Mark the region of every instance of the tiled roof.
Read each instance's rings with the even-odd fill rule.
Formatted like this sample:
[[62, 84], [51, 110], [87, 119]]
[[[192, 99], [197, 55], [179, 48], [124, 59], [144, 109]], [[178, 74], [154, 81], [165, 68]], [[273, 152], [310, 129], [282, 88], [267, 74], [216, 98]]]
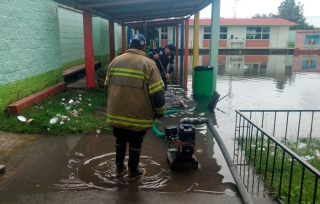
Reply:
[[[278, 18], [261, 18], [243, 19], [229, 19], [221, 18], [220, 21], [220, 25], [287, 25], [292, 26], [297, 24], [295, 23], [284, 19]], [[200, 25], [210, 25], [211, 23], [211, 19], [200, 19]], [[189, 24], [192, 25], [194, 24], [194, 19], [189, 19]]]

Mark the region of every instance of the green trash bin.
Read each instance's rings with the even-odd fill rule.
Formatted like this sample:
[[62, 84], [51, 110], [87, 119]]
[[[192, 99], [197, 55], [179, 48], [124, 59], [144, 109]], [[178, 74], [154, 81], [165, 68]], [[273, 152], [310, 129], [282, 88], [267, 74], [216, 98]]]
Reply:
[[215, 69], [211, 66], [197, 66], [195, 67], [194, 68], [194, 86], [193, 93], [194, 95], [205, 96], [210, 96], [212, 95], [214, 90], [213, 89], [213, 69]]

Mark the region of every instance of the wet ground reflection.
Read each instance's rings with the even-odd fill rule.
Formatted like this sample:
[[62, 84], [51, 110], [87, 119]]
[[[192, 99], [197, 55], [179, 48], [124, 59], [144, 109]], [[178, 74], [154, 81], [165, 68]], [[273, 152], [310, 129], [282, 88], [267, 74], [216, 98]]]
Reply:
[[[146, 176], [134, 182], [128, 182], [126, 176], [122, 177], [115, 177], [115, 157], [114, 146], [115, 142], [114, 137], [110, 134], [104, 133], [98, 134], [94, 131], [79, 138], [74, 147], [69, 153], [69, 162], [65, 167], [73, 169], [68, 178], [62, 178], [58, 184], [54, 184], [55, 188], [66, 190], [96, 189], [115, 190], [122, 190], [126, 189], [135, 190], [150, 190], [160, 192], [181, 192], [190, 191], [199, 192], [220, 193], [235, 194], [236, 190], [234, 185], [230, 183], [226, 183], [222, 185], [212, 185], [222, 181], [223, 177], [217, 173], [220, 169], [213, 158], [213, 140], [212, 135], [208, 134], [203, 130], [207, 127], [200, 126], [197, 128], [196, 143], [196, 151], [195, 155], [199, 161], [200, 165], [198, 170], [190, 170], [177, 172], [171, 171], [168, 163], [166, 159], [166, 152], [167, 146], [162, 138], [156, 136], [152, 133], [146, 136], [141, 154], [140, 165], [146, 168], [147, 172]], [[158, 126], [161, 131], [165, 124], [174, 124], [180, 118], [186, 117], [186, 112], [174, 117], [170, 116], [164, 118]]]

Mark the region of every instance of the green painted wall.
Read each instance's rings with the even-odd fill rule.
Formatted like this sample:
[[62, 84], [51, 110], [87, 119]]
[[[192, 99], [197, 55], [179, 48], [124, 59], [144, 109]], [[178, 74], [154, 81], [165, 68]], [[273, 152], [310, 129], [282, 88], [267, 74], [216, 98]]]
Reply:
[[107, 19], [105, 19], [98, 17], [93, 17], [93, 21], [92, 19], [93, 24], [94, 52], [95, 60], [99, 60], [101, 61], [101, 65], [103, 66], [107, 65], [110, 61], [109, 41], [109, 23]]
[[100, 34], [100, 17], [93, 17], [92, 19], [93, 35], [93, 40], [94, 54], [95, 56], [99, 56], [101, 55], [101, 51]]
[[[94, 46], [94, 50], [95, 60], [101, 60], [102, 64], [102, 66], [106, 66], [110, 62], [110, 58], [109, 37], [109, 20], [98, 17], [93, 17], [93, 30]], [[114, 24], [115, 34], [115, 49], [116, 57], [122, 50], [122, 32], [121, 26], [117, 23]]]
[[[25, 0], [0, 0], [0, 105], [0, 114], [2, 114], [5, 107], [9, 104], [22, 98], [39, 91], [53, 84], [63, 81], [62, 70], [84, 63], [83, 17], [82, 13], [61, 7], [51, 0], [39, 0], [35, 1]], [[98, 17], [93, 17], [93, 30], [94, 52], [95, 60], [102, 60], [102, 66], [106, 65], [110, 62], [109, 45], [109, 20]], [[116, 56], [121, 50], [121, 26], [115, 23], [115, 34]]]
[[121, 52], [122, 44], [122, 32], [121, 25], [117, 23], [116, 22], [114, 26], [115, 28], [115, 44], [116, 56]]
[[58, 13], [57, 4], [50, 0], [33, 1], [27, 0], [0, 1], [0, 93], [0, 115], [6, 105], [32, 93], [36, 92], [44, 88], [62, 80], [62, 68], [59, 29]]
[[73, 10], [66, 9], [59, 6], [58, 9], [59, 26], [60, 32], [61, 57], [62, 63], [62, 68], [65, 69], [84, 63], [84, 45], [83, 24], [83, 16], [81, 12], [77, 12]]

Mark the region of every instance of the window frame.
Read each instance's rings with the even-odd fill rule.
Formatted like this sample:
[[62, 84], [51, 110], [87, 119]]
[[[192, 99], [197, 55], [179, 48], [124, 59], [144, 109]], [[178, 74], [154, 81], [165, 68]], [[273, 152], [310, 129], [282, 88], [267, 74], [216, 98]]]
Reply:
[[269, 40], [270, 38], [270, 26], [247, 26], [246, 29], [246, 40]]
[[[219, 40], [227, 40], [228, 38], [228, 27], [226, 26], [221, 26], [220, 25]], [[204, 26], [203, 29], [203, 40], [210, 40], [211, 38], [211, 26]], [[226, 30], [224, 32], [220, 32], [224, 29]]]
[[161, 27], [161, 40], [167, 40], [168, 38], [168, 27]]

